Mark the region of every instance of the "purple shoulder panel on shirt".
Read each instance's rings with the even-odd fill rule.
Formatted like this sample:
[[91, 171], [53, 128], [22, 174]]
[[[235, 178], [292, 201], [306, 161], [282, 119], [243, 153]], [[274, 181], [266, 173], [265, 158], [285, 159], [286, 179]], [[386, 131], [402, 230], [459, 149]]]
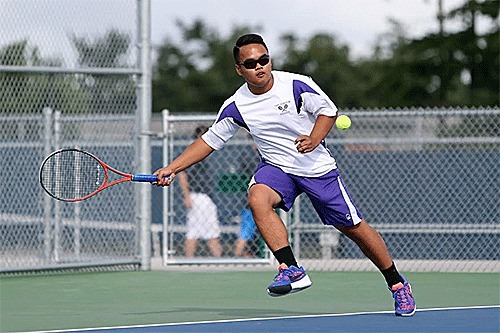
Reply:
[[295, 105], [296, 105], [297, 113], [300, 113], [300, 111], [302, 104], [302, 99], [301, 94], [305, 92], [307, 92], [320, 95], [319, 94], [319, 93], [312, 88], [310, 86], [303, 82], [298, 80], [293, 80], [293, 90]]
[[226, 106], [221, 113], [217, 121], [218, 122], [225, 118], [233, 118], [233, 119], [235, 123], [249, 131], [248, 127], [244, 121], [234, 101], [232, 103]]

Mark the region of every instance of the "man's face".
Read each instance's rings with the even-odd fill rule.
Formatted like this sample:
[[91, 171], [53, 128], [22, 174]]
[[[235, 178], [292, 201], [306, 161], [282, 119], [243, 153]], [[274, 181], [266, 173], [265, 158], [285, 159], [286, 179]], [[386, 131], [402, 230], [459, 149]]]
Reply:
[[273, 83], [273, 78], [271, 73], [272, 67], [270, 59], [268, 63], [263, 65], [255, 61], [259, 60], [264, 63], [268, 52], [262, 44], [250, 44], [240, 47], [239, 62], [248, 64], [255, 65], [255, 68], [246, 68], [244, 64], [236, 64], [235, 66], [237, 73], [245, 79], [251, 92], [255, 94], [261, 94], [270, 90]]

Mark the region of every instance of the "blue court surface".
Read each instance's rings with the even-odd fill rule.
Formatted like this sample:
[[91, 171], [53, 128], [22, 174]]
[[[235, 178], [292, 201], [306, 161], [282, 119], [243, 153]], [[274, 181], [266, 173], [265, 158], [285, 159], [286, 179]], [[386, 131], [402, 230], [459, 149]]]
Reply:
[[90, 328], [77, 330], [51, 331], [45, 332], [131, 332], [135, 333], [152, 332], [255, 332], [263, 333], [270, 332], [386, 332], [500, 332], [500, 306], [480, 307], [442, 308], [417, 310], [413, 317], [397, 317], [390, 311], [320, 315], [267, 318], [261, 318], [221, 321], [161, 324], [123, 327], [113, 327], [94, 329]]

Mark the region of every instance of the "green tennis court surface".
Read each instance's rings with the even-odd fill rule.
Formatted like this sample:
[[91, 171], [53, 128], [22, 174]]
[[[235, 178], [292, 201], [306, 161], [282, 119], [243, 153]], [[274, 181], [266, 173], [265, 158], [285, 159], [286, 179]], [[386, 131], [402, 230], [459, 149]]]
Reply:
[[[314, 284], [311, 288], [300, 293], [279, 298], [269, 298], [264, 289], [274, 276], [274, 272], [191, 272], [149, 271], [145, 272], [119, 272], [26, 276], [2, 276], [0, 282], [0, 330], [4, 332], [114, 326], [237, 319], [242, 318], [293, 316], [338, 313], [392, 310], [392, 299], [385, 287], [382, 276], [377, 272], [308, 272]], [[500, 304], [500, 275], [493, 273], [408, 273], [404, 274], [412, 284], [418, 308], [494, 305]]]

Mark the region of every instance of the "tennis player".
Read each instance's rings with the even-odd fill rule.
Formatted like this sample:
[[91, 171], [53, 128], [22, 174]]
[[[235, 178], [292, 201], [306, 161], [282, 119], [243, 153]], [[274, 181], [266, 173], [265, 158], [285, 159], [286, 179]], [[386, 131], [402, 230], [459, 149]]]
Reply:
[[156, 171], [158, 186], [168, 186], [179, 172], [200, 161], [216, 150], [222, 149], [226, 142], [241, 128], [246, 129], [253, 137], [262, 159], [249, 185], [249, 205], [261, 235], [279, 263], [278, 273], [267, 289], [269, 296], [281, 296], [308, 288], [312, 283], [304, 268], [298, 265], [290, 246], [286, 227], [274, 209], [290, 210], [297, 196], [302, 193], [306, 193], [324, 224], [333, 226], [355, 242], [363, 252], [382, 273], [395, 300], [395, 314], [399, 316], [411, 316], [415, 311], [415, 303], [409, 283], [397, 270], [384, 241], [378, 232], [368, 225], [353, 201], [340, 175], [335, 160], [323, 141], [331, 129], [338, 114], [337, 107], [310, 77], [279, 71], [273, 71], [268, 49], [261, 36], [254, 34], [240, 36], [233, 49], [236, 71], [246, 82], [222, 106], [215, 121], [206, 133], [187, 147], [185, 151], [167, 166]]

